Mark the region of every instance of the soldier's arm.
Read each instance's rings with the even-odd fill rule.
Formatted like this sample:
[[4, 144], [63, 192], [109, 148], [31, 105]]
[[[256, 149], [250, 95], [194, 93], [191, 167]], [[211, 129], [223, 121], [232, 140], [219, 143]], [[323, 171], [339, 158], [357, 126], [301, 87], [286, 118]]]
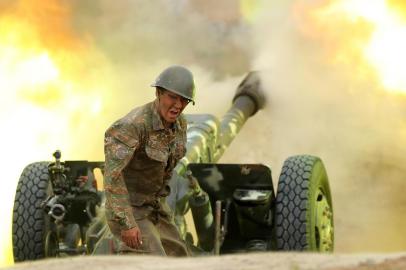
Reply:
[[130, 161], [134, 153], [139, 146], [139, 134], [135, 131], [122, 125], [116, 124], [106, 131], [104, 144], [105, 156], [105, 169], [104, 182], [106, 198], [106, 210], [107, 218], [116, 221], [120, 226], [121, 230], [126, 230], [137, 226], [133, 215], [128, 192], [123, 176], [123, 171]]

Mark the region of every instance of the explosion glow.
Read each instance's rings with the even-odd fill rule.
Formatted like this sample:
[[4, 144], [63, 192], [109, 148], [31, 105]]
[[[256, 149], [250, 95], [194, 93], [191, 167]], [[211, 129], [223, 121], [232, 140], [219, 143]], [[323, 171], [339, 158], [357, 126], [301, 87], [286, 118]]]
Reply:
[[[341, 1], [333, 1], [319, 9], [311, 11], [318, 24], [329, 23], [336, 20], [347, 20], [349, 24], [343, 27], [354, 27], [349, 29], [350, 32], [346, 40], [341, 39], [342, 44], [335, 53], [335, 58], [340, 61], [340, 59], [353, 64], [357, 57], [353, 54], [360, 54], [364, 61], [375, 69], [378, 74], [382, 85], [386, 90], [391, 91], [406, 93], [406, 56], [403, 51], [406, 46], [406, 21], [395, 5], [391, 5], [391, 1], [379, 0], [368, 1], [366, 0], [343, 0]], [[344, 25], [333, 25], [331, 29], [323, 29], [329, 31], [334, 31]], [[366, 34], [365, 40], [360, 41], [363, 37], [360, 33]], [[348, 58], [354, 57], [352, 61]]]
[[[66, 8], [62, 6], [56, 1], [51, 0], [42, 2], [32, 1], [15, 2], [13, 11], [3, 15], [0, 19], [0, 89], [2, 97], [0, 101], [1, 109], [0, 119], [3, 127], [9, 127], [11, 132], [1, 134], [0, 139], [4, 142], [3, 151], [8, 154], [1, 157], [1, 164], [7, 164], [4, 172], [5, 186], [2, 190], [1, 213], [7, 213], [6, 220], [2, 222], [0, 229], [0, 265], [12, 263], [11, 232], [11, 212], [13, 207], [14, 191], [20, 174], [26, 165], [37, 160], [50, 160], [51, 152], [62, 147], [65, 153], [72, 156], [72, 140], [80, 140], [75, 136], [75, 131], [83, 129], [77, 121], [77, 117], [93, 119], [100, 116], [103, 108], [102, 92], [106, 89], [89, 76], [84, 77], [82, 73], [86, 68], [86, 61], [107, 65], [101, 57], [94, 53], [96, 50], [75, 36], [69, 28], [69, 15]], [[93, 155], [85, 150], [77, 154]], [[46, 24], [45, 19], [52, 20], [54, 24]], [[45, 18], [40, 12], [46, 13]]]

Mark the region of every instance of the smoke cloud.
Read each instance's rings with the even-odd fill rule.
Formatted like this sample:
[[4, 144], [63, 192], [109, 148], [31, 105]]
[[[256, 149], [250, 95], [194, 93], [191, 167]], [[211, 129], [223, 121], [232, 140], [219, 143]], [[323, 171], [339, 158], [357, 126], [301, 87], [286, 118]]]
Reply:
[[[300, 154], [310, 154], [320, 156], [326, 166], [332, 191], [335, 214], [335, 229], [336, 251], [346, 252], [363, 251], [389, 251], [404, 250], [406, 246], [406, 238], [404, 233], [406, 202], [404, 191], [406, 187], [404, 162], [406, 134], [405, 129], [405, 97], [384, 91], [371, 70], [368, 75], [360, 74], [357, 66], [348, 66], [346, 61], [338, 63], [327, 57], [332, 48], [326, 41], [326, 35], [333, 46], [346, 42], [350, 43], [367, 37], [356, 36], [351, 39], [344, 39], [353, 29], [338, 29], [336, 33], [331, 34], [303, 31], [303, 22], [297, 17], [292, 16], [292, 11], [307, 13], [312, 7], [308, 4], [300, 5], [301, 10], [291, 1], [268, 7], [266, 14], [257, 24], [253, 34], [256, 40], [255, 53], [252, 63], [253, 68], [263, 71], [263, 78], [269, 101], [267, 108], [249, 121], [224, 157], [223, 161], [262, 162], [272, 167], [275, 186], [284, 160], [288, 156]], [[342, 20], [341, 25], [348, 23]], [[321, 5], [327, 2], [319, 1]]]
[[[275, 187], [284, 160], [289, 156], [299, 154], [320, 155], [327, 169], [334, 201], [336, 251], [343, 252], [365, 251], [396, 251], [406, 249], [406, 236], [403, 232], [406, 220], [402, 215], [406, 209], [406, 200], [402, 193], [406, 187], [404, 163], [406, 134], [405, 113], [405, 97], [384, 91], [372, 71], [359, 72], [359, 66], [350, 64], [346, 61], [332, 61], [331, 54], [340, 43], [351, 42], [356, 43], [368, 38], [369, 29], [350, 39], [351, 24], [343, 20], [334, 33], [328, 32], [335, 27], [317, 28], [307, 25], [309, 11], [332, 1], [317, 1], [312, 4], [301, 1], [259, 1], [250, 13], [243, 9], [249, 1], [179, 0], [142, 1], [138, 0], [109, 1], [73, 0], [62, 2], [69, 18], [68, 26], [57, 20], [70, 35], [81, 41], [81, 48], [92, 48], [82, 57], [74, 59], [80, 64], [80, 70], [71, 70], [72, 74], [80, 75], [80, 90], [72, 89], [71, 95], [55, 96], [56, 102], [45, 104], [39, 96], [30, 97], [24, 101], [42, 110], [54, 111], [59, 102], [83, 92], [88, 93], [78, 100], [83, 107], [68, 115], [59, 112], [68, 125], [61, 130], [64, 134], [52, 134], [63, 138], [66, 159], [103, 160], [103, 132], [111, 123], [135, 107], [154, 99], [154, 90], [148, 86], [167, 65], [180, 64], [189, 67], [194, 72], [197, 88], [197, 104], [187, 108], [185, 113], [211, 113], [219, 117], [229, 108], [234, 89], [249, 70], [261, 70], [268, 101], [267, 108], [250, 119], [225, 154], [221, 162], [246, 163], [264, 163], [272, 168]], [[31, 152], [32, 162], [44, 159], [44, 152], [51, 154], [57, 141], [48, 136], [41, 138], [33, 138], [32, 142], [52, 140], [52, 144], [45, 144], [38, 158]], [[86, 108], [96, 97], [100, 99], [101, 108], [97, 114], [89, 115]], [[0, 2], [0, 17], [10, 12], [13, 1]], [[50, 31], [47, 35], [58, 45], [61, 37]], [[391, 1], [393, 6], [402, 5], [400, 1]], [[47, 16], [43, 12], [32, 16]], [[50, 21], [37, 20], [42, 24]]]

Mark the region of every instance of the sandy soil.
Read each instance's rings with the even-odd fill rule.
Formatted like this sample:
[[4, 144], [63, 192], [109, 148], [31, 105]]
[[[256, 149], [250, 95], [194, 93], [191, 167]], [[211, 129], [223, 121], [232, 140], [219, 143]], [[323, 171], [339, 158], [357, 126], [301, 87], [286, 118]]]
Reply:
[[341, 254], [327, 255], [304, 253], [254, 253], [235, 255], [227, 255], [219, 257], [181, 258], [169, 258], [146, 256], [120, 256], [76, 257], [44, 260], [40, 261], [21, 263], [11, 267], [1, 268], [3, 270], [9, 269], [18, 270], [41, 270], [45, 269], [50, 270], [75, 270], [79, 269], [106, 270], [120, 269], [121, 270], [167, 270], [171, 269], [182, 270], [191, 269], [195, 270], [206, 269], [215, 270], [226, 269], [241, 270], [286, 269], [298, 270], [305, 269], [320, 269], [343, 270], [358, 269], [356, 270], [375, 269], [406, 269], [406, 251], [405, 253], [387, 254], [365, 254], [347, 255]]

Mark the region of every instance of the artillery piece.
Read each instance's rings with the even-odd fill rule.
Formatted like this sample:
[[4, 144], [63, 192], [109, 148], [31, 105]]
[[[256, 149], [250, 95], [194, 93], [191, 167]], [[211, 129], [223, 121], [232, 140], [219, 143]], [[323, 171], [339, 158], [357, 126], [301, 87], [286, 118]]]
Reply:
[[[250, 251], [281, 250], [332, 251], [334, 244], [333, 215], [332, 200], [326, 171], [320, 158], [308, 155], [301, 155], [290, 157], [284, 162], [278, 183], [278, 193], [273, 187], [271, 169], [263, 164], [221, 164], [217, 162], [247, 120], [266, 105], [258, 72], [250, 72], [240, 84], [233, 99], [233, 105], [221, 120], [209, 114], [185, 115], [188, 122], [186, 155], [176, 166], [170, 183], [171, 191], [168, 202], [175, 214], [175, 220], [182, 235], [195, 254], [203, 253], [220, 254]], [[95, 243], [100, 240], [108, 229], [103, 216], [103, 191], [97, 190], [94, 178], [94, 169], [99, 168], [103, 170], [104, 162], [72, 161], [60, 162], [60, 153], [55, 152], [55, 162], [37, 162], [27, 166], [20, 177], [16, 193], [13, 216], [13, 248], [15, 261], [33, 260], [48, 257], [94, 253]], [[193, 246], [193, 240], [187, 231], [184, 215], [191, 208], [197, 235], [197, 244]]]

